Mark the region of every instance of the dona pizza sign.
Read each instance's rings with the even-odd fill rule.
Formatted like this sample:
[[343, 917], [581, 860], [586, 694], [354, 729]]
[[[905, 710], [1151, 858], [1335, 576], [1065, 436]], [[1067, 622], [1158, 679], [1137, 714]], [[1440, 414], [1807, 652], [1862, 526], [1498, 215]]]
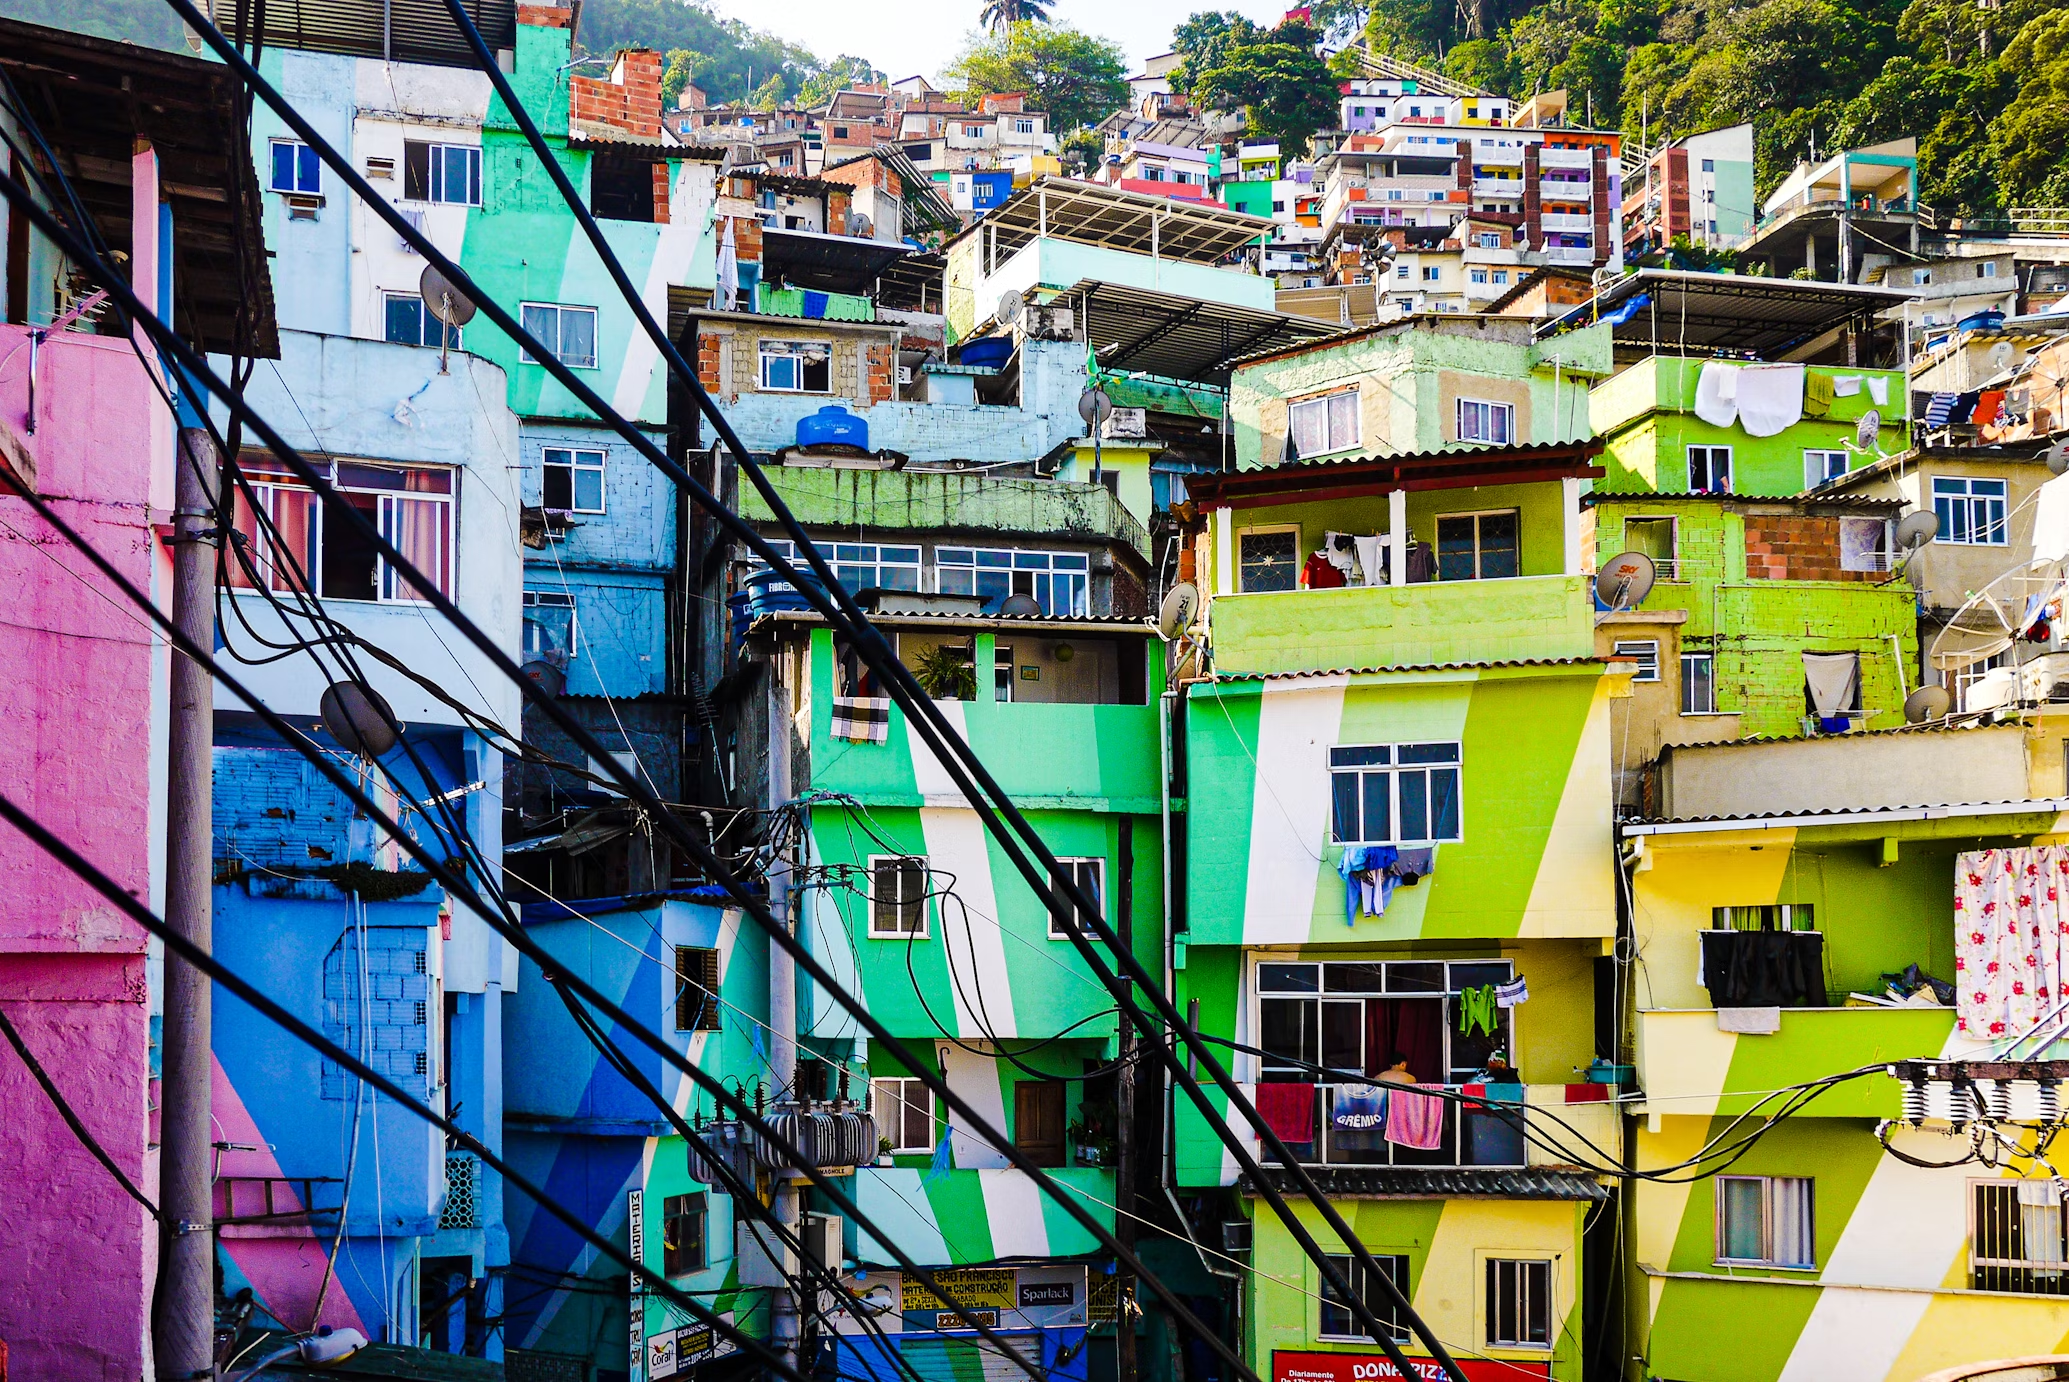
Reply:
[[[1329, 1353], [1275, 1350], [1273, 1354], [1272, 1382], [1402, 1382], [1402, 1374], [1383, 1353]], [[1550, 1378], [1549, 1363], [1474, 1358], [1457, 1360], [1468, 1382], [1525, 1382]], [[1443, 1366], [1433, 1359], [1409, 1358], [1412, 1373], [1408, 1382], [1448, 1382]]]

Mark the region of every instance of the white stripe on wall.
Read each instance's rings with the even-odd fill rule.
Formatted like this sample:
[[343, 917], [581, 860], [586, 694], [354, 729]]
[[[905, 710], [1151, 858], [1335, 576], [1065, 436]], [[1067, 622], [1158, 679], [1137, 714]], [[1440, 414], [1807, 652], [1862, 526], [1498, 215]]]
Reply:
[[930, 924], [937, 928], [956, 981], [950, 985], [960, 1037], [1002, 1039], [1018, 1035], [986, 832], [977, 814], [969, 809], [922, 808], [919, 813], [935, 890], [954, 890], [939, 897]]
[[981, 1170], [979, 1175], [993, 1241], [993, 1256], [1000, 1258], [1016, 1256], [1047, 1257], [1050, 1250], [1041, 1192], [1026, 1173], [1017, 1169]]
[[1296, 686], [1277, 687], [1268, 683], [1261, 693], [1245, 908], [1244, 941], [1247, 945], [1299, 944], [1309, 939], [1319, 873], [1329, 828], [1327, 749], [1337, 740], [1348, 676], [1309, 679]]

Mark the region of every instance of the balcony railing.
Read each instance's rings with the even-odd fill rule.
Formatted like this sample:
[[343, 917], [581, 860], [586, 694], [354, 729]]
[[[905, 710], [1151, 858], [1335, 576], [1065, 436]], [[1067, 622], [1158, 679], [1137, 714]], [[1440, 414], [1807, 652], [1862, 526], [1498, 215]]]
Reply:
[[439, 1224], [441, 1229], [469, 1229], [482, 1227], [480, 1197], [481, 1162], [475, 1154], [462, 1151], [448, 1151], [445, 1162], [446, 1188]]
[[[1302, 1164], [1337, 1166], [1454, 1167], [1474, 1166], [1516, 1168], [1526, 1164], [1522, 1085], [1500, 1086], [1509, 1096], [1469, 1100], [1437, 1096], [1442, 1105], [1442, 1130], [1438, 1147], [1424, 1150], [1387, 1141], [1384, 1127], [1354, 1130], [1335, 1127], [1336, 1104], [1346, 1085], [1316, 1085], [1311, 1137], [1306, 1142], [1286, 1141]], [[1465, 1086], [1418, 1086], [1454, 1095], [1463, 1093]], [[1389, 1097], [1412, 1090], [1395, 1086], [1387, 1089]], [[1473, 1086], [1476, 1096], [1486, 1087]]]

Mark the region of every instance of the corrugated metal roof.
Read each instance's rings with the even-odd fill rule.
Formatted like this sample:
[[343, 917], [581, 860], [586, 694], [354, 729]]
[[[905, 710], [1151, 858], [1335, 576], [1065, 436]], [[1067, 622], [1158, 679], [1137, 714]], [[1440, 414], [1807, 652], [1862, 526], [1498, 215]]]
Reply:
[[[354, 55], [397, 62], [477, 69], [474, 54], [442, 0], [273, 0], [253, 11], [263, 23], [263, 46]], [[464, 0], [464, 8], [491, 51], [515, 47], [516, 0]], [[227, 0], [206, 0], [202, 6], [226, 35], [236, 36], [236, 6]], [[247, 37], [260, 20], [248, 19]]]
[[[1578, 1169], [1543, 1167], [1505, 1169], [1474, 1167], [1455, 1168], [1375, 1167], [1311, 1167], [1308, 1172], [1327, 1195], [1415, 1198], [1491, 1197], [1595, 1202], [1608, 1199], [1608, 1191], [1593, 1173]], [[1286, 1171], [1266, 1166], [1265, 1173], [1273, 1188], [1283, 1192], [1299, 1189], [1292, 1175]], [[1247, 1176], [1238, 1185], [1246, 1193], [1254, 1193], [1254, 1186]]]
[[1570, 474], [1580, 478], [1601, 477], [1603, 468], [1589, 463], [1604, 450], [1600, 439], [1505, 446], [1465, 446], [1427, 452], [1290, 461], [1271, 466], [1204, 475], [1187, 487], [1192, 498], [1209, 508], [1238, 501], [1273, 502], [1264, 496], [1333, 489], [1345, 485], [1369, 484], [1377, 489], [1429, 489], [1519, 481]]
[[1619, 823], [1619, 832], [1626, 837], [1668, 833], [1764, 829], [1801, 823], [1838, 824], [1854, 821], [1889, 823], [1897, 821], [2025, 814], [2056, 814], [2069, 810], [2069, 797], [2001, 801], [1852, 808], [1822, 808], [1766, 813], [1756, 816], [1708, 816], [1626, 820]]
[[1592, 491], [1582, 496], [1583, 507], [1589, 507], [1610, 502], [1694, 502], [1752, 504], [1789, 504], [1902, 509], [1909, 507], [1909, 501], [1899, 498], [1879, 498], [1827, 492], [1809, 492], [1785, 495], [1755, 495], [1740, 493], [1706, 493], [1659, 491]]
[[1591, 657], [1518, 659], [1348, 667], [1278, 672], [1217, 672], [1210, 683], [1245, 682], [1389, 673], [1548, 667], [1606, 666], [1611, 658]]

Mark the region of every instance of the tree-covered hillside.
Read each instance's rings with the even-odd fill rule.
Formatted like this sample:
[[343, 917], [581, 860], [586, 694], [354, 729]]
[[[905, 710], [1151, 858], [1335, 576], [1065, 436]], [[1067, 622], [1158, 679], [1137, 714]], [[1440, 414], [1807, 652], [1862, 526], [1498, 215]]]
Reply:
[[1983, 211], [2021, 205], [2069, 206], [2069, 6], [2061, 0], [1569, 0], [1370, 0], [1370, 8], [1337, 0], [1317, 15], [1344, 28], [1361, 27], [1375, 49], [1438, 67], [1463, 81], [1517, 97], [1561, 86], [1573, 93], [1569, 109], [1653, 141], [1745, 121], [1755, 123], [1762, 190], [1811, 153], [1914, 135], [1920, 142], [1922, 199], [1944, 210]]

